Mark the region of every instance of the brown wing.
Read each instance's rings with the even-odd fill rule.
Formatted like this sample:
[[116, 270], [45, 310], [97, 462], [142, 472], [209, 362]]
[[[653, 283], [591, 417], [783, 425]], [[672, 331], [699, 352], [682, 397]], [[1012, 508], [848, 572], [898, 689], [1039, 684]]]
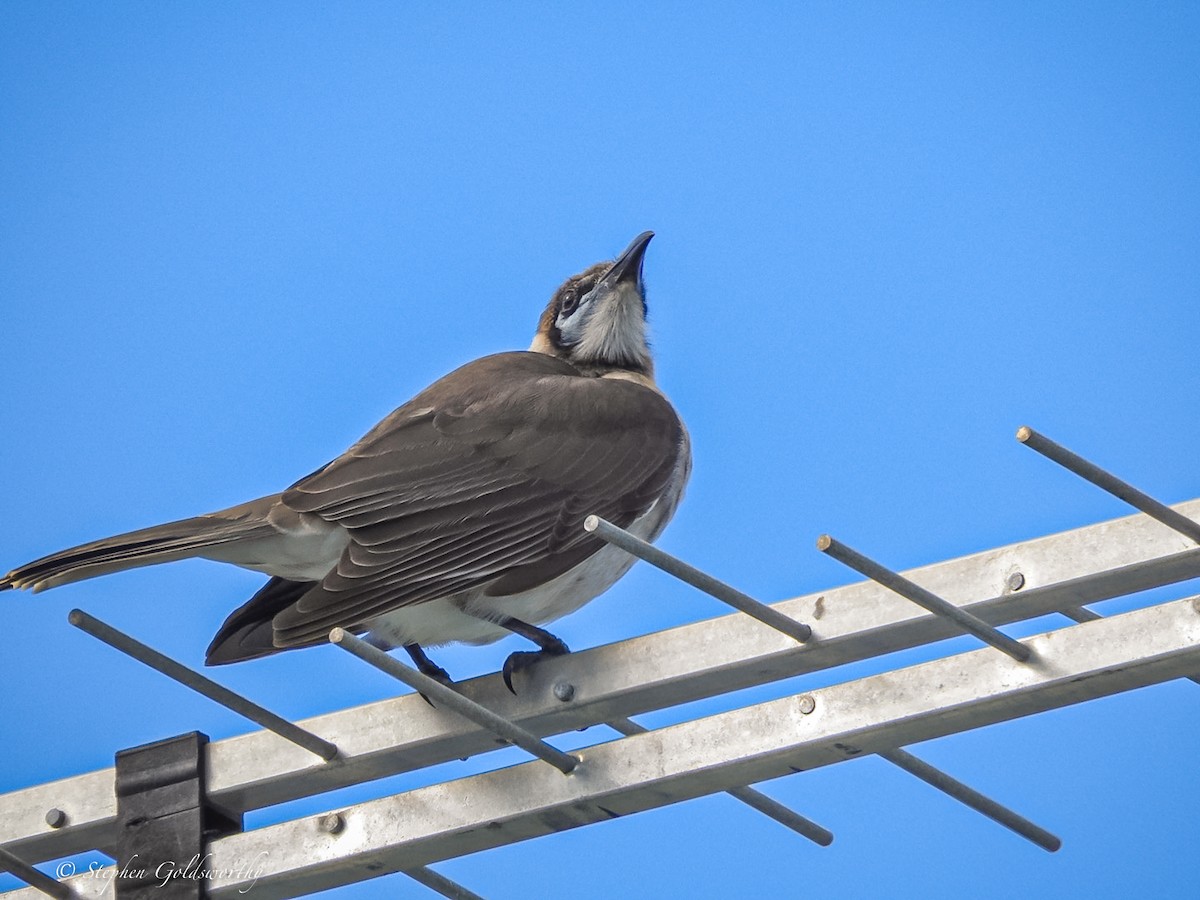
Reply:
[[288, 646], [318, 637], [334, 626], [352, 627], [393, 609], [481, 586], [496, 596], [515, 593], [564, 573], [603, 546], [581, 529], [583, 519], [594, 512], [623, 527], [648, 509], [666, 486], [681, 451], [682, 426], [669, 403], [656, 392], [629, 381], [585, 377], [564, 361], [536, 353], [506, 353], [484, 358], [455, 371], [397, 410], [341, 457], [283, 493], [284, 504], [341, 524], [350, 531], [351, 541], [333, 573], [274, 619], [276, 645]]

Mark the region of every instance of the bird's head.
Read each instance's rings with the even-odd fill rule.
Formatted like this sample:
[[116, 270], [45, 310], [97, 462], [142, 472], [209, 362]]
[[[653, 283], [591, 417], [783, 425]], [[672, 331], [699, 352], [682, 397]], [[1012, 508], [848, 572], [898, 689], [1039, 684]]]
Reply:
[[615, 261], [599, 263], [568, 279], [555, 293], [542, 315], [531, 350], [562, 358], [586, 371], [601, 373], [623, 369], [652, 377], [652, 360], [646, 336], [646, 306], [642, 272], [643, 257], [654, 232], [647, 231], [638, 236]]

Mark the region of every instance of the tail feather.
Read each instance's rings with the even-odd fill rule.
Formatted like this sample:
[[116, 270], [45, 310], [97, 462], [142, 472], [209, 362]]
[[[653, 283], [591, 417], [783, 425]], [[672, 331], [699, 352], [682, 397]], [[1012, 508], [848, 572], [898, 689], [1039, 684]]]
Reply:
[[172, 522], [95, 541], [55, 553], [16, 568], [0, 579], [0, 590], [14, 588], [38, 591], [122, 570], [203, 555], [205, 549], [245, 538], [273, 534], [274, 530], [267, 519], [267, 514], [276, 497], [269, 497], [216, 513]]

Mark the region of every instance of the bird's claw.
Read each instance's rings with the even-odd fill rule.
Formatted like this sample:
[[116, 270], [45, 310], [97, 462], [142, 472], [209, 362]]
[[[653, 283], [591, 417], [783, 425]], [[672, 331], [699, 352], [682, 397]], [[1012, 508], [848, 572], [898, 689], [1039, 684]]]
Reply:
[[[423, 674], [446, 687], [454, 689], [454, 682], [446, 670], [437, 665], [431, 665], [431, 667], [422, 669]], [[423, 700], [433, 708], [437, 708], [433, 702], [424, 692], [418, 692]]]
[[507, 688], [516, 696], [516, 692], [512, 682], [513, 675], [528, 669], [544, 658], [560, 656], [568, 652], [564, 644], [563, 649], [543, 649], [536, 651], [515, 651], [507, 657], [502, 668], [502, 679]]
[[512, 680], [514, 674], [523, 671], [531, 666], [543, 655], [541, 651], [517, 651], [509, 655], [504, 662], [502, 670], [502, 679], [509, 691], [515, 695], [516, 693]]

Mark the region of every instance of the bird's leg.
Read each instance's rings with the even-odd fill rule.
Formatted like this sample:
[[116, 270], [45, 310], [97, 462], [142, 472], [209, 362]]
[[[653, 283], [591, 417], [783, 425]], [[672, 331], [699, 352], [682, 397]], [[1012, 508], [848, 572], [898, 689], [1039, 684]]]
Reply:
[[429, 658], [419, 644], [415, 643], [403, 644], [403, 649], [408, 653], [419, 671], [446, 686], [452, 686], [453, 682], [446, 670], [435, 663]]
[[512, 683], [512, 676], [516, 673], [524, 670], [543, 658], [565, 655], [571, 651], [563, 641], [547, 631], [517, 619], [507, 616], [495, 621], [502, 627], [537, 644], [540, 649], [536, 651], [518, 651], [509, 655], [502, 668], [502, 676], [505, 684], [512, 693], [516, 693]]
[[[432, 661], [418, 643], [412, 643], [403, 645], [403, 649], [408, 653], [418, 670], [423, 674], [448, 687], [453, 687], [453, 682], [447, 671]], [[422, 698], [431, 706], [435, 706], [425, 694], [421, 693]]]

